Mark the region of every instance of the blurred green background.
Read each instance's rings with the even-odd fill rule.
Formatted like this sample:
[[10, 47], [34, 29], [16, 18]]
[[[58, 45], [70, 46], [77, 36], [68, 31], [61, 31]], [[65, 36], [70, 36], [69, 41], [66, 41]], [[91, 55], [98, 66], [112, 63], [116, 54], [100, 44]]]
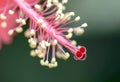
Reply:
[[0, 52], [0, 82], [120, 82], [120, 0], [69, 0], [69, 3], [65, 6], [67, 6], [67, 11], [72, 11], [76, 12], [76, 15], [80, 15], [81, 17], [81, 22], [73, 24], [70, 25], [72, 26], [76, 26], [86, 22], [88, 23], [89, 27], [85, 29], [85, 33], [83, 36], [77, 37], [75, 35], [74, 39], [76, 39], [78, 43], [79, 44], [84, 45], [87, 47], [88, 53], [87, 51], [88, 56], [86, 60], [87, 61], [80, 62], [82, 61], [75, 61], [72, 56], [71, 56], [69, 60], [65, 61], [58, 59], [59, 65], [58, 67], [54, 69], [50, 69], [42, 66], [39, 64], [39, 59], [37, 58], [32, 58], [29, 54], [30, 49], [29, 48], [27, 41], [27, 39], [24, 39], [23, 34], [18, 35], [14, 40], [14, 43], [11, 45], [4, 46], [2, 50]]

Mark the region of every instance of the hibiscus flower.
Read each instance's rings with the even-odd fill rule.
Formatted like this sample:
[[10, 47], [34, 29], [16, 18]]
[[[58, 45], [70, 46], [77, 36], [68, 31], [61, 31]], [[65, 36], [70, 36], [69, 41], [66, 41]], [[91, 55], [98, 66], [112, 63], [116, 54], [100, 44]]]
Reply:
[[[62, 2], [61, 2], [57, 0], [45, 0], [47, 1], [39, 0], [1, 0], [0, 3], [0, 27], [0, 46], [3, 44], [7, 44], [11, 43], [13, 36], [15, 32], [20, 33], [21, 33], [23, 29], [22, 26], [25, 25], [26, 25], [26, 20], [29, 19], [29, 27], [25, 33], [25, 36], [30, 39], [28, 39], [30, 46], [33, 50], [31, 50], [30, 55], [34, 57], [36, 56], [40, 58], [40, 64], [44, 66], [48, 66], [50, 68], [57, 67], [58, 64], [56, 60], [56, 57], [64, 59], [68, 59], [70, 55], [69, 53], [64, 51], [63, 47], [67, 48], [74, 56], [74, 59], [77, 60], [82, 60], [82, 61], [86, 59], [86, 48], [83, 46], [77, 46], [76, 47], [77, 43], [75, 40], [71, 40], [73, 33], [77, 35], [81, 35], [84, 31], [84, 27], [87, 27], [87, 23], [85, 23], [80, 26], [74, 27], [74, 28], [66, 26], [69, 24], [80, 20], [80, 17], [78, 16], [74, 18], [76, 19], [70, 20], [75, 14], [74, 12], [70, 12], [64, 13], [65, 8], [64, 4], [68, 2], [68, 0], [62, 0]], [[49, 52], [51, 49], [52, 53]]]

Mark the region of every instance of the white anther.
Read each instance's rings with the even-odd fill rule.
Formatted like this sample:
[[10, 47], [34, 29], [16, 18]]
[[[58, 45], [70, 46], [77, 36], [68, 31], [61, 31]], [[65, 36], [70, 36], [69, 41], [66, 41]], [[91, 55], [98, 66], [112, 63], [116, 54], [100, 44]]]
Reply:
[[42, 53], [38, 54], [39, 59], [40, 58], [43, 58], [45, 56], [44, 53]]
[[75, 19], [75, 21], [79, 21], [80, 20], [80, 16], [77, 16]]
[[33, 36], [35, 35], [35, 30], [33, 29], [30, 30], [30, 35]]
[[55, 20], [58, 20], [62, 17], [60, 15], [56, 14], [57, 18], [56, 16]]
[[5, 20], [7, 18], [4, 14], [0, 14], [0, 19]]
[[39, 24], [41, 24], [45, 22], [41, 19], [38, 19], [37, 22]]
[[74, 16], [76, 14], [74, 12], [70, 12], [69, 14], [70, 16]]
[[59, 10], [62, 10], [63, 6], [60, 2], [58, 5]]
[[24, 25], [26, 24], [26, 20], [24, 19], [23, 18], [21, 22], [23, 26]]
[[56, 55], [58, 58], [61, 58], [63, 54], [62, 54], [58, 51], [57, 50]]
[[48, 8], [52, 6], [51, 2], [50, 4], [49, 2], [47, 5]]
[[69, 1], [67, 0], [62, 0], [62, 3], [65, 4]]
[[73, 32], [73, 28], [69, 28], [68, 31], [69, 33]]
[[9, 36], [13, 35], [14, 31], [14, 29], [13, 31], [12, 29], [8, 31], [8, 35], [11, 35]]
[[80, 26], [82, 27], [87, 27], [88, 26], [87, 23], [85, 23]]
[[60, 15], [60, 19], [63, 19], [64, 18], [64, 14], [62, 12]]
[[63, 12], [66, 8], [64, 5], [62, 8]]
[[37, 55], [40, 54], [40, 50], [36, 49], [35, 52]]
[[53, 68], [58, 66], [58, 63], [56, 62], [54, 63], [49, 63], [48, 66], [49, 68]]
[[59, 3], [59, 1], [57, 0], [52, 0], [54, 5], [58, 5]]
[[24, 34], [25, 37], [29, 38], [30, 36], [30, 30], [26, 30]]
[[41, 47], [42, 49], [46, 49], [46, 48], [45, 44], [41, 43]]
[[45, 41], [43, 39], [43, 41], [39, 43], [42, 49], [46, 49]]
[[53, 1], [51, 0], [47, 0], [48, 3], [51, 3]]
[[41, 11], [42, 11], [41, 5], [37, 4], [33, 7], [36, 9], [36, 10], [40, 12]]
[[8, 12], [11, 16], [12, 14], [13, 16], [14, 12], [13, 10], [9, 10]]
[[52, 58], [51, 63], [55, 63], [56, 62], [56, 58], [54, 58], [56, 57]]
[[44, 28], [48, 27], [47, 26], [46, 23], [42, 23], [41, 27]]
[[31, 38], [27, 40], [29, 41], [27, 42], [31, 43], [33, 40], [33, 38]]
[[38, 4], [37, 4], [33, 7], [36, 9], [40, 9], [41, 6]]
[[50, 46], [51, 44], [47, 42], [45, 42], [46, 47], [47, 46]]
[[43, 66], [45, 66], [45, 64], [44, 60], [40, 60], [40, 64]]
[[31, 50], [30, 54], [33, 58], [34, 57], [37, 55], [34, 50]]
[[53, 64], [53, 67], [57, 67], [58, 65], [57, 61], [56, 63], [55, 61]]
[[73, 34], [72, 33], [68, 33], [66, 36], [66, 38], [70, 39], [70, 37], [71, 39]]
[[6, 28], [7, 27], [7, 23], [4, 21], [0, 23], [0, 25], [2, 28]]
[[84, 33], [84, 29], [83, 28], [80, 28], [76, 29], [75, 33], [76, 35], [80, 35]]
[[18, 18], [20, 19], [16, 19], [16, 23], [21, 23], [22, 22], [22, 18]]
[[49, 68], [53, 68], [54, 67], [52, 63], [49, 63], [48, 66]]
[[44, 63], [45, 66], [48, 66], [49, 65], [49, 61], [47, 59]]
[[76, 46], [77, 44], [77, 43], [74, 39], [73, 41], [72, 39], [71, 44]]
[[58, 41], [55, 39], [54, 41], [53, 39], [52, 45], [57, 45]]
[[57, 12], [57, 15], [62, 14], [62, 10], [57, 10], [56, 14]]
[[16, 30], [17, 33], [21, 33], [23, 30], [23, 28], [21, 27], [17, 27]]
[[66, 52], [64, 57], [62, 58], [65, 60], [67, 60], [70, 56], [71, 55], [67, 52]]
[[31, 40], [30, 47], [32, 48], [36, 48], [37, 43], [34, 39], [32, 42]]

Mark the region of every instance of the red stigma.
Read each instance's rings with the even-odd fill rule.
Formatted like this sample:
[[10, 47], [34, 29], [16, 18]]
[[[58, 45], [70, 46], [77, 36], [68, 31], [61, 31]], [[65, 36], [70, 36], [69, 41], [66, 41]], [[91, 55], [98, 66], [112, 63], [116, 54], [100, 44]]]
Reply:
[[78, 52], [77, 50], [76, 57], [80, 58], [82, 55], [82, 54], [79, 50]]
[[86, 54], [83, 54], [81, 58], [81, 60], [85, 60], [86, 56]]
[[83, 46], [82, 45], [76, 53], [74, 58], [77, 60], [85, 60], [86, 58], [86, 48]]
[[79, 51], [83, 53], [86, 52], [86, 48], [83, 46], [81, 46], [79, 50]]

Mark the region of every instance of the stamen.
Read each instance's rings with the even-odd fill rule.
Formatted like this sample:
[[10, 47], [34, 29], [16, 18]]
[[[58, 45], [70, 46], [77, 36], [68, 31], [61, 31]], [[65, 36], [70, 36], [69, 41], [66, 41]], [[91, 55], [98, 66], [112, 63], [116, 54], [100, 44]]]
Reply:
[[7, 23], [4, 21], [3, 22], [2, 21], [0, 25], [2, 28], [6, 28], [7, 27]]
[[85, 27], [84, 28], [88, 26], [87, 23], [85, 23], [81, 25], [81, 27]]
[[23, 28], [21, 27], [17, 27], [16, 30], [17, 33], [21, 33], [23, 30]]
[[9, 36], [13, 35], [14, 31], [14, 29], [13, 31], [12, 29], [8, 31], [8, 35], [11, 35]]
[[75, 21], [79, 21], [80, 19], [80, 17], [78, 15], [75, 19]]
[[35, 35], [35, 30], [33, 29], [30, 30], [30, 35], [33, 36]]
[[9, 10], [8, 12], [11, 16], [12, 14], [13, 16], [14, 12], [13, 10]]
[[5, 20], [7, 18], [4, 14], [0, 14], [0, 19]]

